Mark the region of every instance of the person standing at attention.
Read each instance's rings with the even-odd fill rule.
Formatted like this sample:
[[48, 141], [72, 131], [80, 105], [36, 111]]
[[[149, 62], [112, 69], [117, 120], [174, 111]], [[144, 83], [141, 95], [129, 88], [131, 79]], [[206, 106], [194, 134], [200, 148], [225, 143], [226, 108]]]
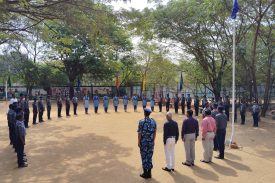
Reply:
[[154, 95], [151, 96], [150, 105], [152, 112], [154, 112], [155, 101], [154, 96]]
[[169, 171], [167, 172], [174, 171], [175, 165], [175, 144], [177, 143], [179, 136], [179, 132], [178, 125], [176, 121], [172, 120], [172, 114], [171, 112], [167, 112], [166, 116], [167, 122], [165, 122], [163, 129], [163, 139], [165, 151], [166, 161], [166, 167], [162, 168], [165, 171]]
[[118, 109], [119, 99], [117, 95], [115, 95], [113, 99], [113, 103], [115, 111], [116, 113]]
[[151, 169], [153, 168], [152, 160], [154, 149], [157, 126], [156, 122], [151, 118], [149, 117], [152, 111], [149, 109], [144, 108], [144, 119], [140, 120], [139, 123], [137, 133], [138, 131], [138, 147], [140, 148], [140, 152], [142, 161], [143, 173], [139, 176], [145, 179], [151, 178], [152, 177], [151, 173]]
[[219, 156], [215, 157], [218, 159], [224, 159], [224, 158], [225, 140], [227, 124], [227, 116], [223, 113], [223, 109], [225, 109], [221, 106], [218, 107], [218, 112], [219, 112], [216, 116], [216, 121], [217, 131], [216, 135], [218, 144]]
[[89, 104], [89, 99], [90, 99], [88, 95], [86, 94], [83, 98], [84, 106], [85, 110], [85, 114], [88, 114]]
[[186, 161], [182, 163], [183, 165], [190, 166], [194, 166], [195, 154], [195, 140], [196, 142], [198, 135], [199, 137], [199, 126], [198, 121], [194, 118], [193, 117], [193, 111], [191, 110], [187, 110], [187, 120], [186, 118], [183, 122], [181, 134], [181, 137], [184, 143], [185, 150], [186, 156]]
[[202, 143], [204, 150], [203, 156], [203, 160], [201, 160], [201, 162], [208, 163], [212, 162], [213, 152], [214, 145], [213, 141], [215, 136], [216, 128], [216, 124], [215, 120], [211, 115], [211, 110], [209, 109], [208, 108], [205, 112], [205, 116], [203, 120], [201, 125], [202, 131]]

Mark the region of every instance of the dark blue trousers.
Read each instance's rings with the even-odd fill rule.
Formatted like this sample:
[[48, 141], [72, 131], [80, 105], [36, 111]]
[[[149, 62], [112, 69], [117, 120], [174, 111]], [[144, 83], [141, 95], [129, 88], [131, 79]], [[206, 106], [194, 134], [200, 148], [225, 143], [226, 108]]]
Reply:
[[254, 124], [253, 125], [254, 127], [258, 127], [259, 115], [259, 113], [258, 112], [254, 112], [253, 114], [253, 118]]
[[219, 156], [220, 158], [224, 158], [225, 141], [226, 131], [225, 129], [224, 129], [218, 129], [216, 135], [218, 144], [219, 154], [220, 152]]

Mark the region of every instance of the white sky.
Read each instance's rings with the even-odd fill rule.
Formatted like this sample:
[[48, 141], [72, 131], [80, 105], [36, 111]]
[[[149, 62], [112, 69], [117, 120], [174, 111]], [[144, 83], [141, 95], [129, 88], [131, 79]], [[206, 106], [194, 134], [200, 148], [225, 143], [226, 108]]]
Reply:
[[[114, 8], [114, 10], [118, 10], [122, 8], [127, 9], [133, 8], [137, 9], [142, 10], [147, 7], [149, 8], [153, 8], [156, 4], [157, 3], [147, 3], [148, 0], [131, 0], [131, 2], [125, 2], [121, 1], [113, 2], [111, 4]], [[162, 4], [168, 2], [168, 0], [164, 0]]]

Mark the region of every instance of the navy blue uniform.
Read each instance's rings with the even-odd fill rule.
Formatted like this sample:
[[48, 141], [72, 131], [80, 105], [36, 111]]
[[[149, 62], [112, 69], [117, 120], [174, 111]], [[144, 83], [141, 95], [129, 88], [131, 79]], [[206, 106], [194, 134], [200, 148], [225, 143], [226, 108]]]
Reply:
[[36, 124], [36, 121], [38, 112], [38, 108], [36, 100], [34, 100], [33, 105], [33, 124]]
[[154, 148], [154, 137], [157, 127], [156, 123], [153, 119], [149, 118], [145, 118], [145, 119], [139, 121], [138, 130], [137, 132], [139, 133], [141, 137], [140, 144], [140, 152], [142, 161], [142, 165], [144, 169], [148, 170], [153, 168], [152, 159]]

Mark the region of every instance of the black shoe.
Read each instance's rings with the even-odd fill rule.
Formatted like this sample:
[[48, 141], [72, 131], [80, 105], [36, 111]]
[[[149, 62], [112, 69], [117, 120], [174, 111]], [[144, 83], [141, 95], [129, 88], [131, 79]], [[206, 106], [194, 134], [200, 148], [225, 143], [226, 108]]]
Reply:
[[190, 164], [193, 166], [195, 166], [195, 164], [193, 163]]
[[151, 169], [149, 169], [148, 172], [148, 178], [152, 178], [151, 171]]
[[224, 159], [224, 157], [217, 156], [214, 158], [219, 159]]
[[143, 174], [140, 174], [140, 178], [141, 177], [145, 179], [148, 179], [149, 177], [149, 175], [147, 174], [149, 174], [147, 169], [144, 169], [144, 170]]
[[185, 162], [182, 162], [183, 165], [191, 167], [190, 166], [192, 165]]
[[175, 170], [176, 169], [172, 169], [170, 170], [174, 172]]
[[201, 160], [200, 159], [201, 162], [206, 163], [211, 163], [209, 161]]
[[161, 169], [168, 172], [172, 172], [170, 171], [172, 170], [166, 167]]
[[33, 123], [33, 125], [36, 125], [38, 123]]
[[25, 163], [21, 165], [18, 165], [18, 168], [21, 168], [28, 167], [28, 165], [29, 164]]

